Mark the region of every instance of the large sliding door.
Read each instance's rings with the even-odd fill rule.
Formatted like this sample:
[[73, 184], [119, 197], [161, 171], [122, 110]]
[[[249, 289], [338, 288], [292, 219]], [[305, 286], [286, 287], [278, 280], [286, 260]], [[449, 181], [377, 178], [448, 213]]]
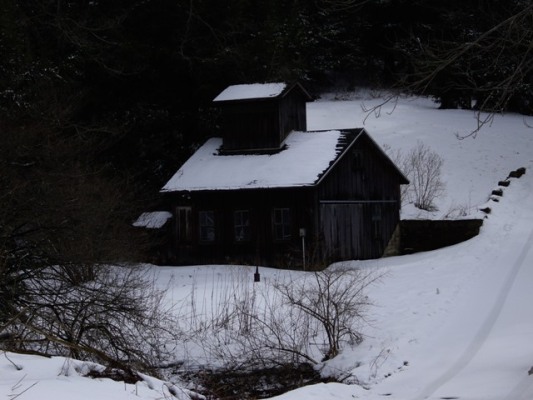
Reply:
[[321, 204], [320, 211], [322, 231], [326, 255], [335, 259], [349, 259], [360, 258], [363, 252], [362, 246], [363, 222], [363, 204], [337, 204], [328, 203]]

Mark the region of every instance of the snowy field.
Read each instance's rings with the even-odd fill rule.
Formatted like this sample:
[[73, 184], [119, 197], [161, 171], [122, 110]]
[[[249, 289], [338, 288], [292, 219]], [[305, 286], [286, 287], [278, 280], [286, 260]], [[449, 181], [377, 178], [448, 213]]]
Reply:
[[[359, 381], [360, 385], [335, 383], [312, 385], [278, 396], [276, 400], [391, 399], [398, 400], [439, 399], [484, 400], [533, 400], [533, 376], [527, 373], [533, 365], [533, 192], [533, 128], [533, 119], [515, 115], [496, 116], [492, 124], [485, 127], [473, 138], [458, 139], [476, 128], [476, 118], [472, 112], [459, 110], [439, 110], [430, 100], [406, 98], [385, 106], [378, 116], [362, 111], [380, 102], [367, 93], [363, 97], [352, 94], [327, 96], [308, 105], [308, 130], [365, 127], [379, 145], [407, 151], [421, 141], [439, 153], [444, 161], [442, 175], [447, 191], [437, 202], [438, 210], [428, 216], [434, 218], [453, 215], [457, 210], [475, 217], [485, 217], [478, 209], [488, 206], [493, 210], [486, 218], [480, 235], [466, 242], [439, 250], [412, 255], [367, 261], [350, 261], [349, 266], [374, 269], [385, 274], [379, 283], [370, 287], [368, 294], [374, 305], [364, 331], [365, 339], [359, 346], [345, 348], [340, 355], [322, 366], [324, 372], [338, 371], [351, 374], [351, 382]], [[0, 354], [0, 398], [25, 400], [146, 399], [171, 398], [169, 387], [161, 381], [151, 379], [134, 385], [80, 377], [89, 364], [58, 358], [46, 359], [26, 355]], [[189, 298], [193, 289], [206, 301], [219, 287], [226, 291], [229, 286], [252, 281], [254, 268], [233, 266], [153, 267], [160, 285], [169, 287], [169, 303], [179, 305], [181, 300]], [[499, 202], [489, 200], [490, 193], [510, 172], [524, 166], [528, 171], [520, 179], [512, 178]], [[261, 266], [263, 284], [286, 274], [306, 274], [278, 270]], [[421, 213], [411, 206], [405, 206], [403, 217], [416, 216]], [[171, 387], [178, 398], [189, 399], [187, 392]], [[209, 308], [211, 304], [195, 304], [201, 311]]]

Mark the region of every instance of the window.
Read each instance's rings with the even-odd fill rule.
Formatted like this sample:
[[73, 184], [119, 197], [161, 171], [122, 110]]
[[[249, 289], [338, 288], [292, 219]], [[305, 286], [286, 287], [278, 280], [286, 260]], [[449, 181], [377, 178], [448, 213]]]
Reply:
[[248, 210], [238, 210], [234, 212], [234, 236], [236, 241], [239, 242], [250, 241], [250, 219]]
[[214, 211], [199, 211], [199, 227], [200, 241], [207, 242], [213, 242], [215, 239], [215, 218]]
[[289, 240], [291, 237], [290, 211], [289, 208], [275, 208], [273, 211], [273, 220], [274, 240]]

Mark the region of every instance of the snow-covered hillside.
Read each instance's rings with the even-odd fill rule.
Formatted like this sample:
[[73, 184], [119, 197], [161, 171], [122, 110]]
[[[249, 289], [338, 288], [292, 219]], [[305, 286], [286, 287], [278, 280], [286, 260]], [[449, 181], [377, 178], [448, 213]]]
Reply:
[[[467, 210], [471, 216], [486, 217], [477, 210], [488, 205], [493, 211], [487, 215], [479, 236], [455, 246], [425, 253], [367, 261], [352, 261], [346, 264], [354, 267], [371, 268], [386, 273], [380, 283], [371, 287], [368, 294], [375, 305], [364, 331], [366, 338], [359, 346], [346, 349], [323, 368], [333, 371], [352, 371], [351, 382], [359, 381], [362, 385], [344, 384], [322, 384], [310, 386], [278, 396], [277, 400], [316, 399], [396, 399], [533, 400], [533, 376], [527, 373], [533, 365], [533, 181], [533, 128], [533, 119], [515, 115], [496, 116], [492, 125], [484, 127], [475, 138], [458, 139], [457, 135], [467, 134], [477, 126], [473, 112], [458, 110], [440, 110], [428, 99], [405, 98], [384, 107], [378, 118], [363, 111], [362, 104], [369, 108], [381, 100], [369, 97], [345, 96], [339, 101], [331, 95], [308, 105], [308, 130], [365, 127], [379, 144], [406, 152], [421, 140], [444, 158], [443, 172], [447, 192], [437, 203], [439, 210], [431, 215], [435, 219], [452, 213], [455, 209]], [[78, 376], [84, 366], [62, 359], [0, 354], [0, 398], [28, 400], [113, 398], [168, 399], [169, 392], [162, 382], [155, 380], [131, 386], [105, 380], [93, 380]], [[171, 285], [168, 294], [170, 303], [188, 297], [192, 288], [210, 294], [220, 282], [217, 277], [252, 280], [254, 268], [230, 266], [152, 268], [162, 286]], [[527, 173], [518, 179], [512, 177], [499, 202], [489, 200], [490, 192], [513, 170], [524, 166]], [[289, 272], [261, 267], [262, 276], [268, 277]], [[416, 216], [418, 210], [408, 205], [403, 216]], [[178, 392], [184, 400], [187, 392]]]
[[[425, 99], [401, 99], [393, 112], [391, 104], [381, 110], [380, 118], [368, 117], [365, 126], [379, 143], [406, 150], [420, 140], [432, 147], [444, 158], [443, 177], [447, 185], [446, 197], [439, 200], [439, 214], [443, 215], [453, 208], [466, 206], [474, 215], [476, 210], [487, 205], [492, 208], [478, 237], [445, 249], [408, 256], [352, 263], [362, 267], [383, 269], [389, 272], [381, 285], [374, 287], [370, 295], [377, 304], [367, 339], [360, 347], [344, 352], [330, 367], [343, 368], [351, 364], [362, 363], [352, 372], [366, 387], [351, 390], [337, 385], [321, 385], [306, 388], [278, 397], [287, 400], [306, 398], [335, 399], [365, 398], [418, 399], [533, 399], [533, 377], [527, 373], [533, 362], [533, 130], [521, 116], [497, 116], [491, 126], [487, 126], [474, 137], [458, 140], [476, 127], [475, 115], [467, 111], [437, 110], [434, 104]], [[323, 129], [331, 120], [331, 129], [359, 123], [363, 117], [360, 99], [348, 101], [321, 101], [309, 105], [311, 129]], [[523, 166], [529, 171], [519, 179], [512, 179], [499, 202], [488, 201], [489, 194], [510, 171]], [[366, 108], [379, 103], [379, 99], [365, 99]]]
[[[372, 97], [368, 92], [363, 95], [345, 95], [340, 98], [352, 98], [352, 100], [335, 100], [339, 95], [328, 95], [322, 100], [308, 104], [308, 129], [312, 130], [357, 127], [364, 127], [380, 145], [391, 150], [406, 153], [420, 141], [443, 157], [442, 178], [446, 186], [446, 191], [437, 201], [439, 212], [421, 217], [440, 218], [449, 214], [453, 215], [459, 210], [469, 210], [473, 212], [484, 202], [499, 180], [506, 178], [509, 171], [530, 165], [533, 161], [533, 117], [525, 118], [519, 115], [495, 115], [494, 120], [475, 135], [470, 135], [477, 127], [477, 114], [469, 111], [459, 110], [439, 110], [434, 102], [426, 98], [402, 98], [387, 103], [373, 112], [369, 111], [383, 102], [383, 97]], [[416, 217], [421, 212], [411, 207], [405, 207], [403, 217]], [[482, 114], [480, 119], [485, 119], [486, 115]]]

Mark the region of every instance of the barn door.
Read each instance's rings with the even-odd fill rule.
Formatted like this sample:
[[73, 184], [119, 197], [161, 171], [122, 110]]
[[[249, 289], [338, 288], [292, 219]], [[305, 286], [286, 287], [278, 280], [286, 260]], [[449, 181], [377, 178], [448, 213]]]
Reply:
[[191, 219], [192, 211], [191, 207], [176, 207], [176, 215], [177, 219], [176, 224], [176, 231], [177, 241], [179, 245], [190, 245], [192, 242], [192, 223]]
[[347, 259], [356, 259], [362, 256], [361, 242], [362, 220], [362, 204], [329, 204], [321, 204], [321, 224], [326, 254], [334, 258]]

